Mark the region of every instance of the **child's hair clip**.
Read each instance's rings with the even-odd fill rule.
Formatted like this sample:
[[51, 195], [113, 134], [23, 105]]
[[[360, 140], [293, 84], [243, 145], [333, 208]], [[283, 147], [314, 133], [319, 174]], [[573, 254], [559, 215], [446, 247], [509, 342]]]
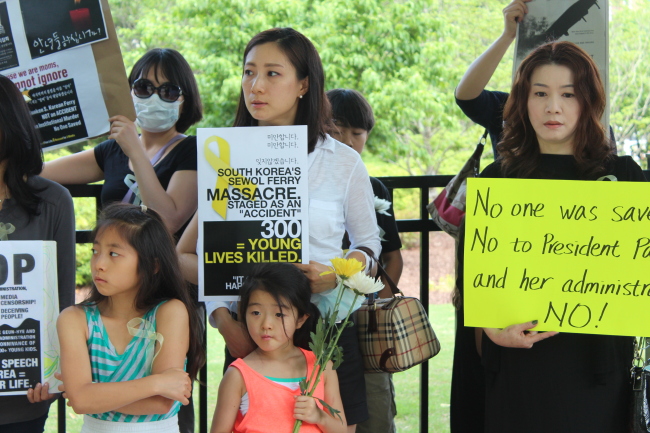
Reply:
[[144, 213], [146, 213], [147, 209], [147, 206], [143, 204], [141, 204], [140, 207], [141, 207], [141, 211]]

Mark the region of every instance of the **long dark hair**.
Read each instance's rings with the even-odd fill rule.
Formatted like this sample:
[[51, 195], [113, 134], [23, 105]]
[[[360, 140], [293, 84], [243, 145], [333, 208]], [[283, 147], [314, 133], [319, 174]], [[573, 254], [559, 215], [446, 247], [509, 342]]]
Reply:
[[503, 117], [505, 123], [502, 141], [497, 146], [505, 174], [520, 177], [528, 177], [535, 172], [539, 165], [540, 151], [538, 140], [529, 118], [527, 106], [531, 87], [531, 76], [537, 68], [548, 64], [566, 66], [573, 74], [575, 94], [580, 106], [580, 116], [575, 132], [573, 153], [581, 179], [595, 178], [605, 173], [607, 162], [612, 158], [613, 150], [610, 138], [600, 120], [605, 108], [606, 102], [604, 89], [597, 66], [588, 53], [573, 43], [563, 41], [544, 44], [530, 53], [518, 68], [509, 97], [504, 108]]
[[310, 333], [314, 331], [317, 322], [320, 316], [318, 308], [310, 302], [311, 294], [311, 287], [308, 279], [296, 266], [286, 263], [263, 263], [255, 266], [251, 273], [245, 278], [240, 290], [240, 302], [239, 307], [241, 320], [246, 326], [246, 313], [252, 293], [257, 290], [261, 290], [270, 294], [276, 301], [282, 311], [282, 305], [288, 303], [296, 309], [298, 314], [297, 319], [310, 315], [300, 328], [296, 330], [293, 336], [293, 344], [309, 351]]
[[43, 159], [40, 136], [36, 129], [32, 116], [23, 96], [14, 83], [7, 77], [0, 75], [0, 163], [5, 163], [4, 181], [11, 196], [16, 202], [18, 206], [25, 210], [30, 217], [40, 214], [39, 207], [41, 199], [36, 193], [41, 190], [29, 186], [25, 179], [41, 173], [43, 165]]
[[[309, 86], [307, 93], [298, 102], [297, 112], [294, 125], [308, 125], [308, 152], [313, 151], [319, 139], [324, 139], [331, 126], [331, 111], [329, 102], [324, 91], [325, 75], [320, 57], [316, 49], [310, 40], [302, 34], [291, 28], [274, 28], [262, 32], [253, 37], [245, 48], [242, 65], [245, 65], [247, 55], [255, 46], [273, 42], [281, 49], [296, 70], [297, 80], [302, 80], [307, 77]], [[258, 121], [251, 116], [245, 104], [245, 95], [241, 89], [234, 126], [258, 126]]]
[[202, 105], [197, 84], [191, 68], [183, 56], [177, 50], [166, 48], [157, 48], [149, 51], [140, 58], [133, 67], [129, 76], [129, 85], [132, 86], [134, 81], [141, 77], [146, 76], [153, 67], [154, 75], [158, 81], [158, 74], [161, 73], [172, 83], [181, 87], [184, 100], [181, 106], [181, 110], [179, 118], [176, 124], [176, 131], [183, 133], [194, 124], [198, 122], [202, 119]]
[[[146, 312], [164, 300], [177, 299], [185, 304], [190, 320], [190, 342], [187, 357], [187, 370], [191, 378], [195, 379], [198, 372], [205, 362], [205, 350], [202, 340], [202, 324], [194, 302], [190, 295], [189, 287], [182, 276], [172, 236], [159, 214], [150, 209], [143, 211], [143, 207], [117, 202], [109, 205], [102, 211], [92, 235], [93, 240], [103, 231], [109, 228], [116, 230], [129, 245], [134, 248], [138, 256], [138, 277], [140, 284], [135, 300], [135, 308]], [[92, 285], [88, 298], [81, 305], [97, 305], [108, 299]]]

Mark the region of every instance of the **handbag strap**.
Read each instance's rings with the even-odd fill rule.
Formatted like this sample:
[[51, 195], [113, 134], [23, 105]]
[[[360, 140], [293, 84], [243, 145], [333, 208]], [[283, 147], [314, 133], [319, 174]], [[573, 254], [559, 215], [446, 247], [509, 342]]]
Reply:
[[[377, 270], [380, 276], [382, 276], [388, 285], [391, 290], [392, 295], [395, 296], [399, 295], [404, 296], [400, 289], [397, 286], [387, 273], [379, 261], [374, 255], [374, 252], [370, 248], [362, 246], [355, 248], [362, 251], [368, 255], [372, 259], [377, 263]], [[372, 300], [374, 303], [374, 296]]]
[[485, 130], [481, 138], [480, 138], [476, 148], [471, 158], [477, 162], [474, 167], [474, 177], [478, 177], [479, 175], [480, 158], [484, 149], [486, 143], [486, 139], [488, 134], [488, 130], [486, 127]]

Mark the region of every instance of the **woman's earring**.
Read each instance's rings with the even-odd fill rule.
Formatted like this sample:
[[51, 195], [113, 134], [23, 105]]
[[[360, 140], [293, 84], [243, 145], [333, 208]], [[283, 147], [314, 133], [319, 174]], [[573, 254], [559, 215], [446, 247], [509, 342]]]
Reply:
[[303, 95], [299, 95], [299, 98], [302, 99], [303, 97]]

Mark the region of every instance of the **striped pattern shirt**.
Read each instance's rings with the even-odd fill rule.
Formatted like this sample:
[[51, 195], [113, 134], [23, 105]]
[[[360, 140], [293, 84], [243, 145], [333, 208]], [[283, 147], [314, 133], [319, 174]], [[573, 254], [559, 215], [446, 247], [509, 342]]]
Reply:
[[[123, 354], [119, 355], [110, 341], [97, 306], [84, 306], [88, 328], [89, 338], [87, 342], [91, 364], [93, 382], [100, 383], [129, 381], [145, 377], [151, 374], [156, 340], [142, 337], [134, 336], [126, 348]], [[177, 414], [181, 405], [177, 400], [167, 414], [135, 415], [124, 414], [116, 411], [88, 415], [100, 420], [131, 423], [157, 421], [170, 418]], [[142, 316], [146, 323], [150, 325], [152, 331], [156, 331], [156, 312], [162, 302]]]

